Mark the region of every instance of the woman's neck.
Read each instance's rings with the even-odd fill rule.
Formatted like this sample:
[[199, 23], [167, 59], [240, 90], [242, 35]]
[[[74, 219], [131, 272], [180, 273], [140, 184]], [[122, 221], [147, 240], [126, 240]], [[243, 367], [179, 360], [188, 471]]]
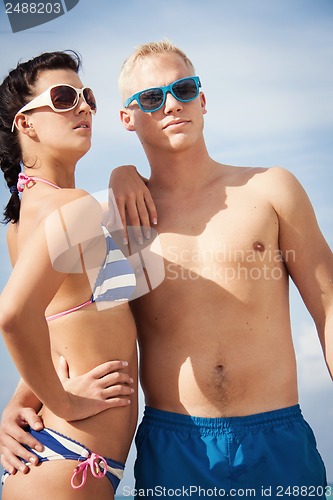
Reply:
[[60, 164], [54, 161], [47, 161], [49, 162], [38, 160], [33, 161], [25, 160], [24, 163], [25, 167], [23, 171], [24, 174], [30, 177], [37, 177], [48, 181], [62, 188], [75, 188], [75, 165], [68, 165]]

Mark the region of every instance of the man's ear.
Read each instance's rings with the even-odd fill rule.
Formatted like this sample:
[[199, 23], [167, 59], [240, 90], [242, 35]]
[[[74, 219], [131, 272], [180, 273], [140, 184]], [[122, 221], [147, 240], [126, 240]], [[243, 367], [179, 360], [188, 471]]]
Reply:
[[18, 130], [22, 133], [29, 136], [30, 137], [34, 137], [36, 136], [36, 132], [34, 129], [33, 123], [31, 121], [31, 116], [27, 115], [23, 113], [18, 113], [15, 118], [15, 125]]
[[125, 108], [124, 108], [120, 110], [120, 119], [124, 126], [126, 130], [131, 131], [135, 131], [134, 120], [133, 113], [129, 110]]
[[203, 112], [203, 114], [206, 114], [207, 113], [206, 104], [206, 98], [204, 93], [202, 92], [200, 92], [200, 101]]

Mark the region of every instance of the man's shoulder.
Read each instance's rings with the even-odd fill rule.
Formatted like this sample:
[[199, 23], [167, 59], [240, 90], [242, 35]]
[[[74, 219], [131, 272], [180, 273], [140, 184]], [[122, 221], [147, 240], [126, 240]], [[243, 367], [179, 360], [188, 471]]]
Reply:
[[291, 172], [284, 168], [279, 166], [269, 167], [239, 166], [218, 164], [217, 165], [220, 174], [219, 178], [224, 181], [227, 185], [234, 186], [244, 186], [266, 188], [279, 189], [283, 187], [286, 183], [289, 185], [296, 179]]
[[272, 166], [268, 167], [260, 166], [228, 165], [230, 164], [215, 163], [222, 173], [223, 172], [238, 176], [245, 176], [266, 175], [270, 175], [280, 176], [291, 175], [289, 171], [285, 168], [280, 166]]

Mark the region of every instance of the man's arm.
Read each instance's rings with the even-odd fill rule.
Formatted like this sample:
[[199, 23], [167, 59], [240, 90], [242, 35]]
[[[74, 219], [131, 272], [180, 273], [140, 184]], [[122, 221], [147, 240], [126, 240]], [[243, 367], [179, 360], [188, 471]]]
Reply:
[[30, 427], [36, 430], [40, 430], [44, 427], [42, 421], [37, 414], [41, 407], [41, 403], [32, 392], [22, 379], [20, 381], [11, 399], [4, 411], [2, 416], [0, 432], [1, 458], [1, 465], [12, 474], [16, 474], [17, 470], [27, 474], [29, 468], [17, 457], [21, 457], [25, 460], [35, 464], [38, 464], [38, 459], [29, 452], [23, 445], [25, 445], [37, 451], [42, 451], [44, 447], [25, 430]]
[[319, 228], [313, 208], [307, 195], [301, 185], [290, 172], [277, 168], [271, 168], [268, 173], [269, 184], [267, 188], [272, 195], [273, 204], [279, 219], [279, 242], [286, 266], [291, 277], [299, 290], [304, 302], [315, 322], [327, 365], [333, 379], [333, 255]]
[[326, 363], [332, 379], [333, 381], [333, 307], [331, 307], [331, 309], [328, 319], [327, 317], [326, 326], [324, 332], [324, 345], [323, 347]]

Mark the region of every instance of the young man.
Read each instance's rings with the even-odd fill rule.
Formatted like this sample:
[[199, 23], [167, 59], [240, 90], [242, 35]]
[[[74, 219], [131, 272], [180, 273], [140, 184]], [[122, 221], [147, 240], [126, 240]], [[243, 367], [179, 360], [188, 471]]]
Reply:
[[[333, 264], [332, 253], [319, 230], [312, 207], [303, 189], [290, 173], [280, 168], [267, 169], [234, 167], [217, 163], [208, 154], [203, 135], [203, 117], [206, 112], [206, 101], [192, 64], [181, 51], [167, 42], [144, 45], [129, 58], [122, 69], [120, 85], [125, 104], [120, 117], [127, 130], [135, 131], [145, 150], [151, 169], [148, 185], [158, 213], [158, 237], [165, 268], [165, 278], [158, 288], [132, 302], [139, 335], [141, 381], [147, 406], [137, 437], [136, 486], [139, 496], [226, 496], [287, 497], [300, 495], [321, 498], [325, 496], [326, 475], [312, 432], [300, 413], [298, 402], [295, 355], [292, 343], [288, 299], [288, 277], [292, 277], [315, 322], [331, 376], [333, 372]], [[127, 204], [133, 222], [137, 215], [133, 209], [133, 192], [129, 186], [135, 186], [136, 205], [140, 207], [149, 194], [132, 167], [113, 171], [111, 182], [122, 217]], [[157, 252], [153, 241], [150, 251]]]

